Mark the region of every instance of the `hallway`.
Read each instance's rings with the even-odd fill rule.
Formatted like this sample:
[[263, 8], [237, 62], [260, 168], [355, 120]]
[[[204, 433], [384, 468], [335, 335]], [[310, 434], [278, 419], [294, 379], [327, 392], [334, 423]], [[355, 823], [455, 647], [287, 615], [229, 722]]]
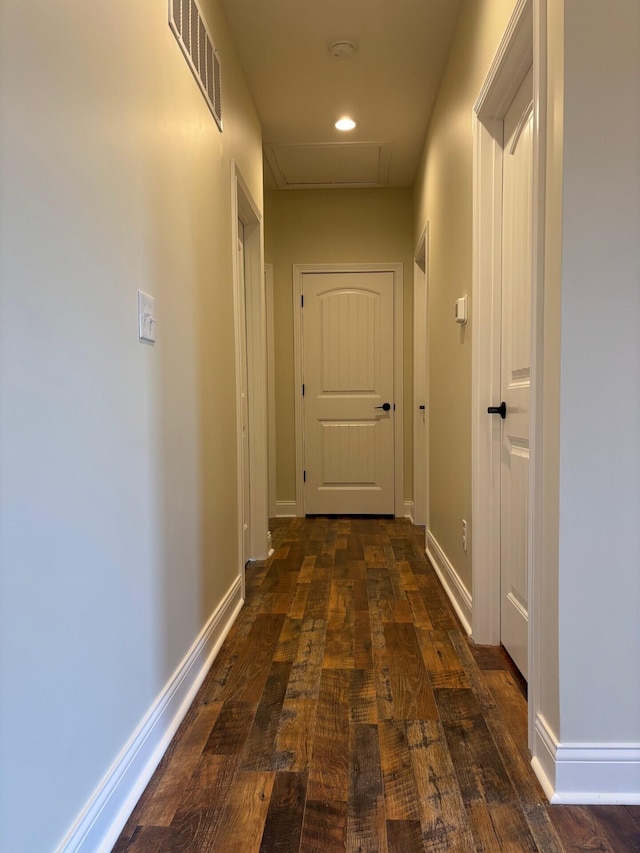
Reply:
[[275, 554], [267, 563], [248, 566], [246, 602], [179, 731], [114, 848], [114, 853], [201, 851], [364, 851], [408, 853], [415, 851], [598, 851], [609, 853], [640, 850], [640, 807], [549, 807], [528, 763], [525, 687], [506, 655], [497, 647], [476, 647], [467, 640], [425, 555], [422, 530], [401, 519], [319, 517], [275, 520], [272, 525]]

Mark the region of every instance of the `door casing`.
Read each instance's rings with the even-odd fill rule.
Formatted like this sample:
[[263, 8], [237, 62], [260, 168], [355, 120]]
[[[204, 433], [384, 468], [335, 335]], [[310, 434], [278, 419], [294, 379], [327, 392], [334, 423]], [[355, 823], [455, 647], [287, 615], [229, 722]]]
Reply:
[[473, 215], [473, 272], [472, 295], [473, 322], [472, 365], [472, 637], [479, 644], [500, 644], [500, 425], [486, 411], [500, 395], [501, 267], [502, 158], [502, 120], [528, 68], [533, 64], [534, 76], [532, 292], [531, 297], [531, 333], [532, 349], [530, 438], [531, 458], [528, 513], [529, 617], [528, 663], [529, 677], [529, 744], [533, 744], [533, 731], [540, 688], [538, 638], [542, 623], [538, 611], [541, 576], [537, 559], [541, 552], [540, 503], [542, 492], [541, 448], [542, 426], [542, 394], [544, 230], [546, 103], [545, 53], [546, 35], [546, 6], [538, 0], [519, 0], [473, 109], [474, 158]]
[[413, 471], [414, 493], [413, 519], [415, 524], [429, 528], [429, 420], [428, 401], [429, 397], [428, 372], [429, 333], [428, 318], [428, 245], [429, 227], [428, 222], [423, 229], [414, 254], [413, 346], [413, 376], [414, 380], [413, 399]]
[[404, 451], [403, 430], [404, 426], [403, 359], [403, 263], [375, 264], [302, 264], [293, 266], [294, 367], [295, 387], [295, 440], [296, 462], [296, 516], [304, 516], [304, 426], [302, 393], [303, 371], [302, 312], [301, 300], [304, 273], [392, 272], [394, 278], [394, 397], [396, 420], [394, 458], [395, 479], [394, 492], [394, 512], [396, 517], [404, 517]]
[[[251, 404], [249, 410], [249, 432], [251, 439], [249, 452], [250, 480], [250, 560], [266, 559], [269, 550], [268, 509], [267, 396], [266, 318], [262, 224], [262, 216], [235, 162], [231, 160], [231, 229], [232, 233], [235, 333], [236, 406], [237, 424], [241, 423], [240, 374], [242, 367], [242, 335], [246, 336], [248, 391]], [[242, 437], [238, 429], [237, 459], [238, 513], [238, 546], [241, 563], [243, 550], [243, 492], [244, 474], [242, 466]], [[238, 221], [244, 225], [245, 276], [243, 286], [238, 264]], [[242, 302], [245, 298], [246, 328], [242, 321]], [[239, 567], [244, 594], [244, 564]]]

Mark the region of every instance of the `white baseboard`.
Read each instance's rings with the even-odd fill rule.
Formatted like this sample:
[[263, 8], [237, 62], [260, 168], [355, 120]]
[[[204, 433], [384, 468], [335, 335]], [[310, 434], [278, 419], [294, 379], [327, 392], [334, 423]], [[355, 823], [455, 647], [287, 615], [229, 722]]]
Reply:
[[276, 501], [276, 517], [295, 517], [297, 512], [297, 506], [296, 501]]
[[112, 848], [128, 818], [178, 728], [213, 662], [242, 605], [241, 582], [239, 577], [210, 618], [191, 648], [126, 745], [57, 849], [58, 853], [108, 853]]
[[634, 743], [559, 743], [543, 716], [539, 714], [536, 718], [532, 766], [551, 804], [584, 805], [604, 804], [613, 805], [640, 805], [640, 744]]
[[471, 636], [472, 599], [456, 571], [432, 533], [428, 530], [426, 553], [467, 634]]
[[404, 517], [409, 519], [414, 524], [415, 506], [413, 501], [404, 501]]

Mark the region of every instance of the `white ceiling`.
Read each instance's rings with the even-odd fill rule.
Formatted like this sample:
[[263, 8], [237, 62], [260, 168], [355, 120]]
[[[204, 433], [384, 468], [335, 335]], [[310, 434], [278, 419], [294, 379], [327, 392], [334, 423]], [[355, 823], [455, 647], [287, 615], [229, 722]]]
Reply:
[[[221, 0], [262, 122], [266, 157], [265, 176], [266, 186], [409, 186], [413, 182], [448, 48], [461, 0]], [[340, 62], [331, 56], [328, 45], [338, 40], [354, 41], [358, 47], [354, 59]], [[346, 113], [358, 122], [357, 130], [344, 134], [334, 129], [333, 122]]]

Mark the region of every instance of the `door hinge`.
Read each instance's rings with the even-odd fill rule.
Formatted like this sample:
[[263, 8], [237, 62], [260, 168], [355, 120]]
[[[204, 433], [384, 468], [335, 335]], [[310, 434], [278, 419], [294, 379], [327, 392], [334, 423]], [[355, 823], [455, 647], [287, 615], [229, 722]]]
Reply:
[[304, 305], [304, 296], [305, 295], [301, 294], [301, 306], [303, 309]]
[[306, 470], [304, 470], [303, 473], [303, 482], [307, 483], [306, 482]]
[[303, 382], [302, 387], [302, 395], [304, 398], [305, 394], [305, 385]]

